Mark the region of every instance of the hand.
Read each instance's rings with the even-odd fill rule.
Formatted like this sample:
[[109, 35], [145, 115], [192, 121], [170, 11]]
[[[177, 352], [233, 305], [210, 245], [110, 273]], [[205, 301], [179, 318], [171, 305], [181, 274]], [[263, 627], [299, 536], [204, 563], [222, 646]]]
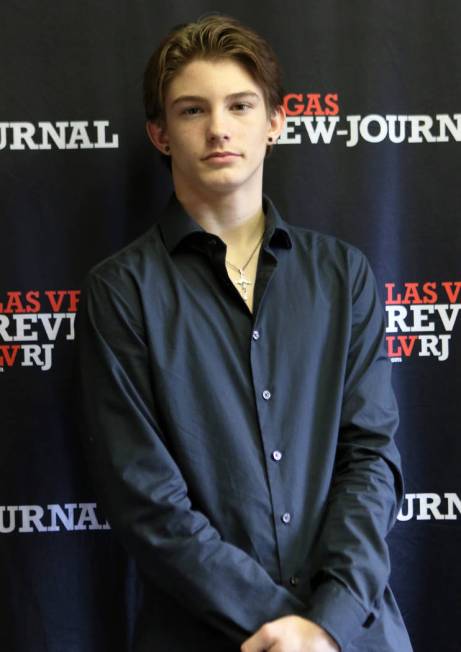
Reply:
[[240, 652], [339, 652], [340, 648], [333, 639], [322, 627], [307, 619], [296, 616], [286, 616], [264, 624], [259, 630], [242, 644]]

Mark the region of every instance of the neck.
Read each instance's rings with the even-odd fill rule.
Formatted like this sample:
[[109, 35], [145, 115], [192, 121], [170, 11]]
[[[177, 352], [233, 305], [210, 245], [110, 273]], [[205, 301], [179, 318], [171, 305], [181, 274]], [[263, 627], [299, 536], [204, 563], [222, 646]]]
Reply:
[[207, 231], [218, 236], [226, 243], [228, 250], [245, 253], [249, 249], [255, 246], [264, 233], [265, 223], [265, 217], [262, 206], [262, 191], [258, 195], [244, 196], [240, 193], [201, 197], [198, 193], [183, 195], [176, 189], [177, 198], [189, 215]]

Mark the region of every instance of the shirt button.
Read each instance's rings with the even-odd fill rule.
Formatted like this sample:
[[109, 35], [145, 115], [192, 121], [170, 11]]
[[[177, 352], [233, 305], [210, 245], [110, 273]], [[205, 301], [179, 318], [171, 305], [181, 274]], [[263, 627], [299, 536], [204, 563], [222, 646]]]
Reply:
[[280, 461], [282, 457], [282, 453], [280, 451], [276, 450], [272, 452], [272, 458], [276, 461]]
[[268, 390], [264, 390], [262, 394], [263, 398], [267, 400], [270, 399], [271, 395], [271, 392]]
[[281, 518], [284, 523], [286, 524], [290, 523], [291, 519], [291, 514], [287, 512], [283, 514]]
[[254, 340], [258, 340], [260, 336], [260, 334], [258, 330], [254, 330], [252, 334], [252, 336]]
[[289, 579], [290, 584], [293, 586], [297, 586], [299, 582], [299, 578], [296, 576], [291, 576]]

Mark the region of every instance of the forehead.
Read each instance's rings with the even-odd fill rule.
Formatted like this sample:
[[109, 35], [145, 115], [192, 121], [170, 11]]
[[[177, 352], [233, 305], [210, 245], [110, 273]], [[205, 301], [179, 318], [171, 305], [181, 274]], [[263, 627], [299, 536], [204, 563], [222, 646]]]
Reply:
[[254, 93], [263, 98], [262, 90], [242, 64], [234, 59], [225, 59], [211, 60], [195, 59], [183, 66], [168, 84], [165, 94], [165, 104], [170, 107], [178, 98], [184, 95], [200, 96], [211, 99], [247, 91]]

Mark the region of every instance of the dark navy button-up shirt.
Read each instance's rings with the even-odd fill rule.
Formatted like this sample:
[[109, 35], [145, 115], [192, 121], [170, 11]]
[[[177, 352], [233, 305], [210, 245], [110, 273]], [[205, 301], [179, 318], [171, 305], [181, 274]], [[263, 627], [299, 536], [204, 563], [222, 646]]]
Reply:
[[147, 585], [138, 631], [137, 650], [233, 650], [265, 622], [291, 613], [308, 618], [325, 628], [345, 651], [406, 652], [412, 648], [388, 583], [390, 568], [386, 537], [397, 516], [403, 491], [399, 454], [392, 439], [399, 419], [390, 380], [391, 366], [383, 346], [384, 316], [371, 270], [363, 254], [343, 241], [285, 223], [269, 198], [264, 195], [265, 233], [259, 256], [252, 313], [229, 278], [225, 266], [226, 244], [191, 218], [173, 195], [158, 224], [124, 249], [94, 267], [85, 280], [77, 322], [85, 442], [99, 495], [113, 528], [137, 561]]

